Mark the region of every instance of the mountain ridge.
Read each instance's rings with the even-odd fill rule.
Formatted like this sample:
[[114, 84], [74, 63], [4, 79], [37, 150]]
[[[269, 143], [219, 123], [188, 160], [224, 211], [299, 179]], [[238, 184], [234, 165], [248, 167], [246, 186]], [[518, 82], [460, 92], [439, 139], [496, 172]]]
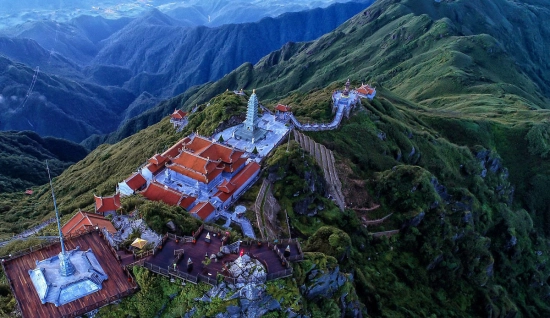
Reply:
[[[204, 27], [191, 29], [158, 11], [152, 11], [140, 19], [109, 22], [101, 18], [80, 18], [70, 23], [56, 25], [51, 22], [33, 22], [27, 28], [37, 41], [18, 39], [0, 41], [0, 50], [4, 49], [7, 57], [41, 69], [34, 91], [26, 108], [38, 107], [37, 112], [15, 110], [18, 104], [6, 98], [3, 108], [11, 111], [0, 116], [0, 129], [34, 129], [42, 135], [51, 135], [80, 141], [94, 134], [101, 135], [116, 130], [127, 118], [128, 113], [135, 114], [137, 110], [145, 110], [152, 105], [153, 99], [138, 99], [145, 92], [157, 98], [185, 90], [192, 85], [215, 79], [230, 71], [244, 60], [256, 60], [285, 43], [292, 34], [296, 37], [313, 37], [328, 31], [370, 2], [337, 4], [329, 8], [291, 14], [282, 18], [266, 19], [261, 22], [244, 25], [229, 25], [211, 29]], [[17, 75], [30, 71], [19, 72], [4, 72], [3, 77], [7, 84], [0, 93], [4, 96], [22, 99], [33, 79]], [[36, 130], [31, 114], [51, 110], [67, 123], [49, 127], [44, 120]], [[80, 117], [85, 113], [99, 113], [101, 118], [109, 118], [108, 121], [94, 119], [87, 121]], [[253, 34], [264, 34], [261, 44], [253, 42], [251, 46], [244, 45]], [[101, 30], [94, 38], [88, 30], [98, 24]], [[97, 51], [99, 58], [89, 66], [87, 59]], [[61, 89], [45, 80], [43, 76], [47, 78], [57, 78], [54, 82], [63, 84]], [[329, 17], [321, 26], [314, 18]], [[49, 103], [42, 103], [37, 99], [41, 95], [46, 96]], [[79, 47], [84, 49], [81, 57], [74, 58]], [[61, 49], [59, 53], [52, 38], [56, 37]], [[39, 45], [40, 37], [48, 46], [48, 50]], [[74, 113], [74, 102], [82, 111]], [[279, 35], [280, 26], [289, 32]], [[64, 51], [75, 59], [62, 56]], [[44, 37], [38, 31], [46, 29]], [[117, 95], [109, 98], [106, 93]], [[125, 113], [130, 105], [133, 110]], [[108, 45], [113, 40], [117, 45]], [[301, 20], [308, 23], [297, 24]]]

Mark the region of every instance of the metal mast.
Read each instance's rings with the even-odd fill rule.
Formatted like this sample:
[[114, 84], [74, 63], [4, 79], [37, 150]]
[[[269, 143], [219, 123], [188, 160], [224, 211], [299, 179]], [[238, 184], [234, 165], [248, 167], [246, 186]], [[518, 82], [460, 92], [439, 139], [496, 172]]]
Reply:
[[74, 265], [70, 261], [69, 256], [66, 252], [60, 223], [59, 213], [57, 207], [55, 195], [48, 164], [46, 160], [46, 164], [48, 173], [49, 181], [51, 188], [52, 195], [56, 217], [59, 234], [60, 242], [62, 251], [59, 255], [60, 263], [60, 274], [65, 277], [72, 275], [75, 271]]

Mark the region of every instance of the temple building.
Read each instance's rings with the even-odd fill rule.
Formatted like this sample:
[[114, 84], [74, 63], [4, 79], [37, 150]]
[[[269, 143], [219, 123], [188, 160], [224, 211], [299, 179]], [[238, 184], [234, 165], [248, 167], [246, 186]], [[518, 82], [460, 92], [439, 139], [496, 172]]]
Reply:
[[65, 236], [87, 232], [92, 229], [96, 227], [99, 229], [104, 229], [108, 232], [112, 234], [117, 232], [110, 220], [101, 215], [93, 213], [90, 213], [79, 211], [62, 227], [62, 234]]
[[118, 191], [112, 196], [103, 197], [94, 195], [95, 203], [95, 212], [103, 215], [111, 213], [116, 213], [117, 210], [121, 209], [120, 194]]
[[156, 154], [148, 160], [147, 164], [137, 172], [119, 184], [120, 191], [129, 195], [135, 193], [140, 194], [151, 200], [165, 202], [166, 204], [183, 207], [193, 215], [203, 220], [207, 218], [216, 210], [227, 208], [258, 174], [261, 166], [254, 162], [249, 162], [248, 158], [244, 151], [215, 142], [196, 134], [182, 139], [162, 154]]
[[286, 105], [279, 104], [275, 107], [275, 111], [278, 112], [283, 112], [281, 113], [289, 112], [291, 111], [291, 107]]
[[357, 88], [356, 90], [359, 97], [364, 98], [371, 100], [375, 97], [376, 93], [376, 88], [374, 88], [367, 84], [362, 84], [361, 87]]
[[181, 110], [175, 109], [173, 113], [170, 116], [170, 122], [175, 126], [173, 127], [179, 129], [186, 126], [188, 122], [188, 113]]
[[143, 176], [141, 173], [137, 172], [122, 182], [118, 183], [118, 186], [120, 194], [124, 196], [128, 196], [133, 194], [138, 190], [142, 190], [147, 183], [147, 181]]
[[258, 127], [259, 118], [258, 113], [258, 109], [259, 105], [257, 96], [254, 89], [253, 92], [249, 99], [247, 109], [247, 114], [246, 119], [243, 123], [235, 132], [235, 138], [249, 140], [253, 143], [262, 139], [266, 136], [267, 132], [266, 130]]

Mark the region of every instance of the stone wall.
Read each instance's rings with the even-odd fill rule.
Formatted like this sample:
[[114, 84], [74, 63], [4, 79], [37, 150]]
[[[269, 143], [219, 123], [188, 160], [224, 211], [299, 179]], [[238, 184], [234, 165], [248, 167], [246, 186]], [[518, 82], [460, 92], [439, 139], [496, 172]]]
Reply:
[[327, 149], [324, 145], [317, 143], [307, 136], [297, 131], [294, 131], [295, 140], [300, 144], [302, 148], [308, 152], [313, 157], [314, 157], [317, 163], [322, 169], [328, 186], [329, 192], [342, 211], [345, 209], [345, 198], [342, 192], [342, 185], [336, 172], [334, 155], [331, 150]]

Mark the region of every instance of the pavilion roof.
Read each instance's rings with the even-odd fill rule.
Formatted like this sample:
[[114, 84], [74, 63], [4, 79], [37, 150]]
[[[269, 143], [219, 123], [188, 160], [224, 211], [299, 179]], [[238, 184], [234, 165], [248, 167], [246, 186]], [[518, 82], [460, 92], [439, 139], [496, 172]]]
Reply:
[[101, 213], [107, 212], [110, 211], [115, 211], [121, 208], [120, 197], [120, 193], [117, 192], [115, 195], [107, 197], [101, 197], [94, 195], [95, 200], [96, 212]]
[[167, 166], [168, 168], [178, 173], [186, 176], [203, 183], [207, 184], [224, 171], [225, 166], [223, 165], [220, 167], [215, 167], [211, 172], [205, 173], [198, 172], [187, 167], [179, 164], [172, 164]]
[[176, 206], [180, 206], [184, 208], [188, 208], [196, 199], [196, 197], [188, 196], [176, 190], [170, 188], [164, 185], [157, 182], [152, 182], [148, 184], [147, 188], [139, 192], [144, 196], [150, 200], [157, 201], [161, 201], [169, 205]]
[[199, 203], [188, 212], [191, 214], [196, 214], [201, 220], [205, 220], [215, 209], [215, 208], [210, 202], [206, 201]]
[[234, 193], [236, 191], [242, 187], [254, 174], [260, 170], [260, 165], [254, 161], [252, 161], [244, 167], [242, 171], [241, 171], [230, 180], [229, 181], [225, 180], [217, 187], [219, 191], [214, 194], [214, 196], [219, 198], [222, 202], [226, 202]]
[[156, 165], [161, 165], [169, 160], [169, 158], [162, 156], [164, 155], [158, 154], [156, 154], [147, 161], [149, 162]]
[[173, 119], [180, 120], [186, 117], [188, 113], [183, 111], [179, 109], [177, 109], [171, 114], [171, 118]]
[[134, 174], [133, 175], [125, 180], [125, 182], [131, 189], [135, 191], [141, 187], [146, 184], [146, 180], [139, 172]]
[[191, 142], [185, 145], [188, 150], [194, 154], [200, 156], [204, 158], [210, 158], [214, 160], [219, 160], [226, 163], [231, 163], [235, 161], [243, 155], [244, 151], [229, 147], [219, 143], [210, 140], [204, 137], [200, 136], [195, 136]]
[[290, 106], [279, 104], [275, 107], [275, 111], [276, 110], [283, 112], [286, 112], [290, 111]]
[[206, 158], [186, 151], [183, 151], [176, 157], [172, 159], [173, 163], [187, 168], [202, 174], [207, 174], [215, 170], [218, 166], [220, 162], [219, 160], [213, 158], [213, 159]]
[[163, 153], [162, 154], [164, 157], [169, 158], [173, 158], [177, 156], [180, 153], [184, 146], [184, 144], [185, 144], [192, 140], [188, 137], [185, 137], [179, 141]]
[[66, 236], [70, 234], [87, 231], [90, 228], [96, 226], [100, 228], [105, 228], [108, 232], [113, 234], [117, 232], [110, 220], [100, 215], [94, 213], [90, 213], [79, 211], [62, 227], [62, 233]]
[[242, 187], [254, 174], [260, 170], [260, 166], [257, 162], [253, 161], [248, 164], [236, 175], [231, 179], [231, 183], [233, 183], [234, 184], [236, 189], [238, 189]]
[[234, 184], [230, 181], [226, 179], [217, 187], [219, 190], [225, 193], [230, 193], [234, 191], [235, 189], [235, 184]]
[[356, 90], [360, 94], [367, 95], [371, 95], [375, 90], [375, 89], [371, 87], [367, 84], [364, 84]]

